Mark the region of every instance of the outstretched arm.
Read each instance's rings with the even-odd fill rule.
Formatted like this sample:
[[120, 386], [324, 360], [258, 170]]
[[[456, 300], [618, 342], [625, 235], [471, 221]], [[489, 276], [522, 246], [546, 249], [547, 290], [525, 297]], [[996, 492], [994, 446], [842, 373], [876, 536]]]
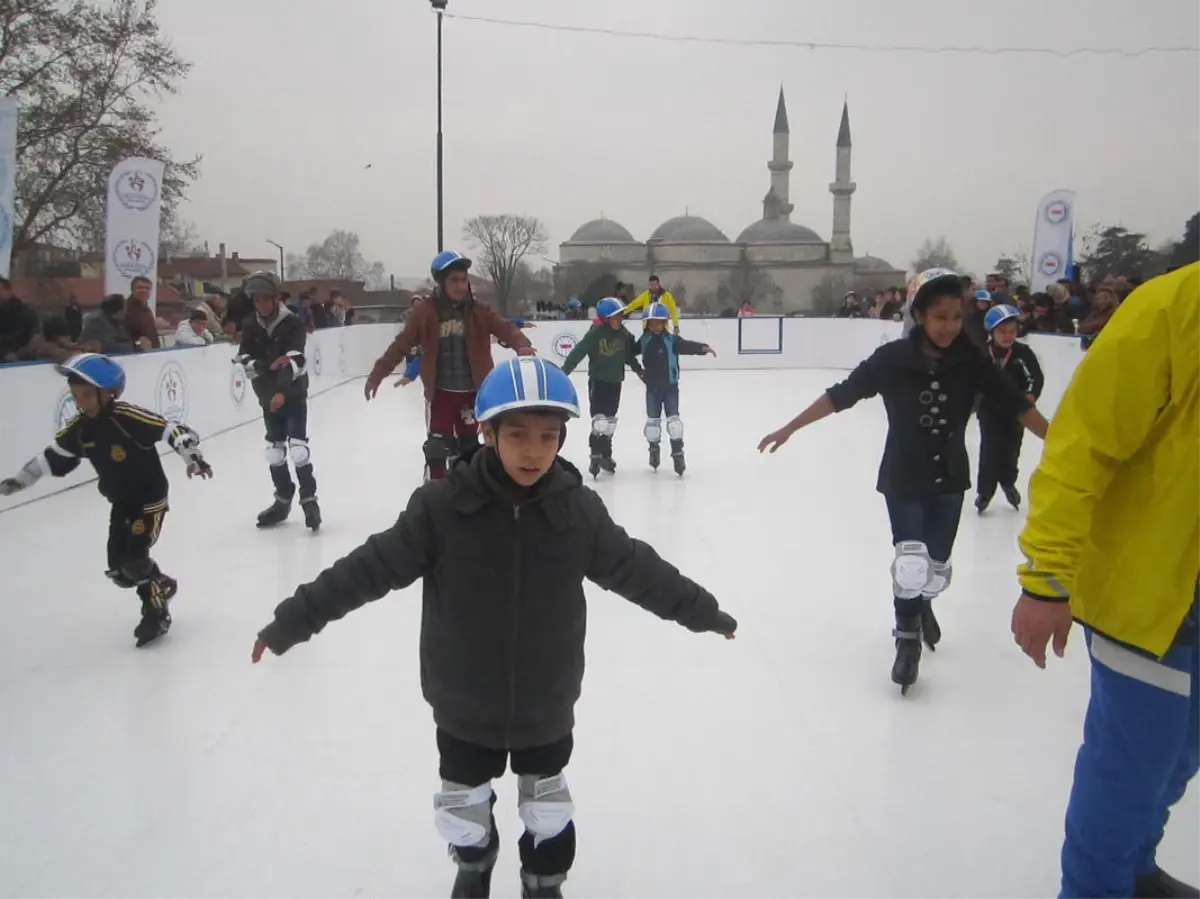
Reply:
[[80, 463], [83, 450], [80, 443], [78, 431], [80, 420], [78, 416], [60, 431], [42, 453], [32, 458], [13, 476], [0, 480], [0, 496], [8, 496], [30, 487], [46, 474], [56, 477], [63, 477], [75, 470]]

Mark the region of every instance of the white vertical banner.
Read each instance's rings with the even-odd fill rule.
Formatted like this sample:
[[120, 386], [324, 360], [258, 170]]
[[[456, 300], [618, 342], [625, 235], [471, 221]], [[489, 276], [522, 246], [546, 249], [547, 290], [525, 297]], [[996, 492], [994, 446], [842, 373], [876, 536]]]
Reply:
[[135, 277], [147, 277], [152, 285], [149, 307], [152, 313], [156, 311], [157, 271], [164, 162], [138, 157], [124, 159], [114, 167], [108, 182], [104, 290], [106, 295], [116, 293], [128, 296], [131, 280]]
[[1048, 193], [1039, 203], [1036, 219], [1031, 262], [1032, 268], [1030, 291], [1043, 292], [1051, 284], [1067, 276], [1067, 269], [1073, 258], [1072, 247], [1075, 213], [1075, 192], [1068, 190], [1060, 189]]
[[0, 100], [0, 277], [9, 278], [11, 269], [12, 239], [15, 217], [15, 191], [18, 102], [12, 97], [2, 96]]

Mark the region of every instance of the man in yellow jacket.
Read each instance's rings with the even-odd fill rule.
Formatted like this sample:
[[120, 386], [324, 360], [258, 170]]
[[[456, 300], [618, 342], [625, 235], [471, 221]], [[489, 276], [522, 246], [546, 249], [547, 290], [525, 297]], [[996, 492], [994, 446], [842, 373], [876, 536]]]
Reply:
[[1196, 890], [1158, 869], [1155, 853], [1169, 814], [1200, 766], [1200, 651], [1196, 604], [1200, 562], [1200, 262], [1152, 280], [1130, 294], [1081, 361], [1051, 423], [1039, 466], [1030, 480], [1030, 509], [1019, 544], [1027, 560], [1018, 570], [1022, 591], [1011, 618], [1014, 639], [1039, 667], [1045, 667], [1047, 642], [1061, 658], [1073, 619], [1083, 624], [1092, 662], [1091, 691], [1068, 809], [1062, 857], [1061, 897], [1199, 896]]
[[[651, 274], [648, 283], [648, 289], [644, 291], [625, 307], [626, 315], [642, 309], [643, 318], [653, 303], [663, 303], [669, 311], [673, 333], [678, 334], [680, 317], [677, 303], [670, 291], [663, 290], [659, 278], [656, 274]], [[643, 321], [643, 328], [648, 327], [648, 321]]]

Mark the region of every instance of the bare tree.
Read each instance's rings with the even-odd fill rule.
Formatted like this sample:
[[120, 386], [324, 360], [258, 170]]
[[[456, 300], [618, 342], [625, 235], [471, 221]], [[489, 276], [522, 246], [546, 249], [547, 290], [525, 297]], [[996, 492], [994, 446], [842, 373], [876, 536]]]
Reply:
[[466, 240], [479, 250], [479, 266], [495, 287], [500, 312], [508, 312], [519, 265], [527, 255], [544, 253], [548, 239], [543, 225], [537, 217], [513, 214], [475, 216], [465, 223], [463, 233]]
[[179, 216], [175, 216], [163, 223], [160, 229], [159, 246], [159, 256], [165, 259], [172, 257], [207, 255], [206, 243], [201, 239], [194, 223]]
[[721, 303], [737, 307], [748, 300], [755, 306], [771, 299], [776, 290], [776, 284], [769, 274], [743, 261], [738, 267], [730, 272], [722, 281], [718, 288], [716, 296]]
[[169, 222], [185, 189], [199, 174], [199, 157], [183, 162], [172, 159], [168, 149], [156, 141], [159, 132], [155, 103], [175, 92], [190, 68], [159, 32], [155, 0], [3, 0], [0, 11], [0, 93], [19, 100], [15, 212], [13, 253], [42, 242], [93, 250], [103, 248], [107, 181], [115, 164], [133, 155], [167, 162], [162, 191], [163, 217]]
[[555, 283], [555, 299], [560, 303], [572, 298], [578, 298], [586, 305], [592, 305], [600, 299], [613, 294], [617, 280], [610, 264], [598, 262], [576, 262], [559, 266]]
[[535, 269], [525, 261], [520, 261], [513, 282], [513, 300], [523, 300], [531, 311], [539, 303], [552, 301], [554, 296], [554, 271], [548, 267]]
[[1007, 278], [1011, 286], [1022, 284], [1028, 285], [1032, 278], [1032, 257], [1030, 252], [1019, 243], [1015, 250], [998, 258], [993, 268], [992, 272]]
[[365, 282], [368, 288], [375, 289], [382, 287], [386, 280], [383, 262], [368, 262], [361, 251], [361, 239], [357, 233], [345, 230], [333, 230], [322, 242], [309, 245], [303, 255], [289, 254], [287, 258], [287, 273], [294, 280], [312, 279], [360, 281]]
[[927, 239], [918, 250], [916, 257], [911, 264], [913, 271], [918, 273], [930, 268], [941, 267], [956, 271], [960, 268], [955, 252], [943, 235], [933, 240]]

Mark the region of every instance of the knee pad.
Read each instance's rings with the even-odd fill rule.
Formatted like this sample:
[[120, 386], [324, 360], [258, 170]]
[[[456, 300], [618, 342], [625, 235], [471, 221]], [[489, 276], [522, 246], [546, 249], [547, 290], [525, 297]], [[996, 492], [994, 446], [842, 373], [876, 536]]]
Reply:
[[673, 440], [683, 439], [684, 433], [683, 423], [679, 415], [674, 416], [669, 416], [666, 420], [666, 428], [669, 438]]
[[929, 578], [930, 570], [930, 561], [926, 544], [920, 541], [901, 541], [895, 545], [896, 555], [891, 567], [893, 581], [894, 597], [902, 599], [915, 599], [921, 597]]
[[952, 565], [950, 561], [942, 562], [931, 560], [929, 564], [928, 578], [922, 592], [923, 596], [929, 598], [935, 597], [945, 590], [950, 584], [952, 575]]
[[304, 439], [294, 438], [289, 438], [289, 453], [292, 463], [298, 468], [311, 464], [311, 452], [308, 445], [308, 441]]
[[644, 427], [644, 435], [648, 442], [653, 443], [659, 443], [661, 438], [661, 420], [657, 418], [648, 418]]
[[493, 793], [490, 781], [475, 787], [443, 781], [443, 790], [434, 796], [435, 825], [440, 835], [453, 846], [461, 848], [486, 846], [491, 835], [491, 812]]
[[152, 579], [159, 572], [153, 560], [147, 557], [122, 563], [120, 567], [120, 573], [126, 580], [130, 581], [135, 585], [139, 585]]
[[265, 457], [271, 467], [285, 465], [287, 460], [287, 448], [285, 442], [272, 442], [266, 448], [265, 453]]
[[450, 455], [450, 438], [440, 434], [429, 434], [422, 447], [427, 463], [434, 464], [444, 463]]
[[605, 437], [611, 437], [615, 432], [617, 422], [617, 418], [603, 415], [595, 415], [592, 419], [592, 432], [598, 436]]
[[543, 778], [536, 775], [520, 775], [518, 779], [519, 801], [519, 815], [527, 830], [533, 835], [535, 847], [544, 841], [557, 836], [565, 830], [573, 818], [574, 806], [563, 772], [556, 775]]

